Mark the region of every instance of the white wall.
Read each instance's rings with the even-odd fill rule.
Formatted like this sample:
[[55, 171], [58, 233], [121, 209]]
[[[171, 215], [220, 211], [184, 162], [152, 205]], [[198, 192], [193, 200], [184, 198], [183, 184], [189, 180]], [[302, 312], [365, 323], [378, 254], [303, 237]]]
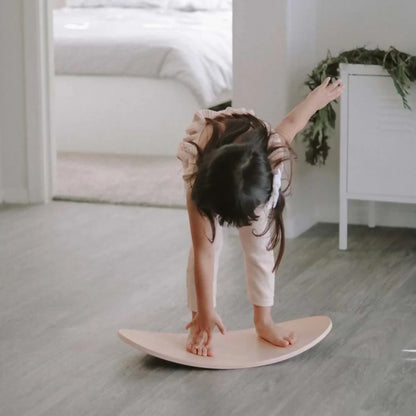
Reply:
[[22, 28], [23, 16], [21, 1], [9, 0], [1, 3], [0, 16], [0, 52], [2, 57], [0, 75], [0, 111], [1, 141], [1, 156], [0, 167], [2, 172], [0, 176], [2, 181], [1, 186], [3, 199], [18, 202], [27, 202], [26, 144], [25, 139], [25, 93], [23, 51], [23, 32]]
[[[298, 0], [261, 0], [254, 2], [233, 2], [233, 51], [234, 79], [233, 106], [251, 108], [255, 110], [256, 114], [269, 122], [274, 126], [285, 116], [296, 103], [302, 100], [309, 91], [303, 84], [305, 75], [315, 62], [316, 30], [316, 11], [315, 0], [302, 1]], [[292, 187], [292, 195], [287, 198], [286, 232], [288, 237], [294, 237], [313, 225], [316, 221], [315, 216], [313, 188], [314, 169], [305, 164], [303, 154], [303, 147], [294, 142], [293, 146], [299, 157], [294, 167]]]
[[239, 106], [254, 109], [257, 115], [271, 122], [276, 122], [287, 112], [287, 88], [285, 80], [287, 75], [287, 69], [285, 61], [279, 61], [278, 57], [285, 56], [287, 52], [286, 43], [286, 16], [287, 10], [286, 1], [260, 0], [258, 1], [233, 1], [233, 8], [233, 106]]
[[[346, 2], [339, 0], [259, 0], [255, 2], [234, 2], [234, 58], [235, 72], [233, 105], [256, 109], [256, 114], [275, 124], [310, 91], [303, 85], [310, 70], [325, 57], [329, 48], [334, 56], [342, 51], [365, 45], [369, 48], [379, 47], [386, 49], [391, 45], [411, 54], [416, 54], [416, 27], [413, 20], [416, 15], [416, 2], [412, 0], [353, 0]], [[286, 228], [289, 237], [296, 236], [318, 221], [327, 222], [338, 222], [339, 164], [339, 134], [337, 129], [335, 136], [330, 138], [330, 152], [325, 167], [312, 167], [304, 161], [305, 146], [300, 135], [292, 142], [298, 156], [293, 179], [292, 194], [288, 199], [286, 214]], [[376, 203], [376, 220], [378, 225], [405, 226], [416, 227], [416, 206], [386, 203]], [[350, 223], [367, 223], [366, 202], [351, 201], [349, 205]]]
[[0, 51], [2, 58], [0, 72], [0, 168], [0, 192], [2, 200], [18, 202], [27, 202], [27, 187], [25, 125], [26, 120], [25, 111], [25, 93], [23, 52], [23, 22], [22, 1], [6, 0], [1, 3], [0, 10]]
[[[315, 64], [316, 56], [316, 43], [317, 27], [316, 0], [303, 1], [299, 0], [288, 0], [287, 27], [287, 54], [286, 59], [288, 67], [286, 81], [288, 90], [287, 99], [288, 111], [305, 98], [309, 91], [308, 87], [304, 85], [305, 76]], [[298, 157], [294, 165], [291, 194], [287, 199], [286, 222], [287, 233], [288, 237], [295, 237], [316, 223], [315, 198], [314, 188], [316, 173], [316, 169], [307, 164], [304, 160], [304, 147], [299, 139], [295, 139], [292, 145]]]
[[[372, 49], [377, 47], [387, 50], [391, 45], [409, 54], [416, 55], [416, 27], [415, 23], [416, 11], [416, 2], [412, 0], [351, 0], [347, 2], [330, 0], [317, 0], [317, 38], [316, 48], [318, 61], [325, 58], [328, 48], [334, 56], [343, 51], [362, 46]], [[330, 151], [326, 165], [320, 168], [316, 168], [317, 174], [315, 178], [316, 182], [314, 188], [318, 202], [316, 206], [316, 217], [317, 221], [338, 222], [339, 138], [339, 130], [330, 139]], [[416, 227], [416, 206], [409, 204], [376, 203], [376, 223], [380, 225], [395, 226]], [[365, 224], [367, 220], [367, 203], [360, 201], [349, 201], [350, 223], [360, 223]]]
[[49, 173], [53, 168], [54, 159], [53, 144], [49, 139], [52, 133], [50, 114], [50, 90], [49, 75], [53, 73], [53, 62], [46, 46], [46, 39], [50, 39], [51, 23], [49, 18], [52, 4], [49, 0], [6, 0], [0, 3], [0, 56], [2, 56], [0, 71], [0, 202], [23, 203], [34, 202], [46, 202], [51, 198], [52, 178]]

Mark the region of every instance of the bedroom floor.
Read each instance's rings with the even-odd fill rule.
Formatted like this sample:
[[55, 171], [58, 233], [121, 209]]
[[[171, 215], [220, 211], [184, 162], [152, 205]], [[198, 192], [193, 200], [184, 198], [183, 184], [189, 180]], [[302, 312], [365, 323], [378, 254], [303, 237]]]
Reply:
[[[346, 415], [357, 416], [414, 415], [416, 399], [416, 230], [358, 226], [350, 226], [349, 250], [343, 253], [337, 249], [337, 225], [318, 224], [296, 239], [287, 241], [287, 249], [276, 284], [277, 293], [274, 315], [277, 322], [309, 315], [328, 314], [333, 320], [333, 330], [320, 344], [293, 359], [273, 365], [245, 370], [200, 370], [170, 363], [148, 356], [125, 345], [117, 338], [117, 329], [124, 327], [170, 332], [181, 331], [190, 320], [186, 305], [184, 276], [189, 240], [186, 210], [63, 202], [53, 202], [47, 205], [29, 206], [4, 206], [0, 208], [1, 336], [0, 340], [2, 377], [0, 400], [4, 415], [175, 415]], [[227, 229], [219, 279], [218, 310], [228, 330], [252, 327], [251, 308], [246, 298], [241, 248], [236, 234]]]

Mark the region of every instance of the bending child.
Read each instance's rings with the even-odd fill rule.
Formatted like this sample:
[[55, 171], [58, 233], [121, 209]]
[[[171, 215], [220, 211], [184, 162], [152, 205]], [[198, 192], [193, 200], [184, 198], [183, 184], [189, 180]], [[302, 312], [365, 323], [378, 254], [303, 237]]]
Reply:
[[[296, 342], [296, 334], [280, 327], [273, 322], [271, 311], [274, 301], [275, 272], [278, 268], [284, 252], [285, 235], [282, 215], [285, 204], [284, 194], [291, 182], [292, 161], [295, 155], [290, 145], [293, 139], [305, 126], [313, 114], [341, 95], [344, 87], [341, 80], [330, 83], [329, 76], [299, 104], [273, 129], [264, 121], [256, 117], [253, 112], [229, 107], [224, 111], [200, 110], [194, 115], [193, 122], [186, 130], [187, 136], [180, 143], [177, 156], [183, 163], [183, 177], [186, 188], [186, 199], [192, 242], [188, 260], [187, 275], [187, 289], [188, 307], [192, 312], [192, 319], [185, 328], [190, 330], [186, 346], [187, 351], [204, 356], [213, 356], [212, 333], [216, 325], [223, 335], [226, 330], [221, 318], [216, 311], [216, 297], [218, 262], [222, 244], [222, 224], [237, 226], [244, 253], [247, 288], [247, 296], [253, 307], [253, 320], [258, 336], [279, 347], [285, 347]], [[281, 189], [282, 174], [286, 184], [285, 189]], [[276, 260], [273, 249], [278, 246]], [[288, 161], [290, 170], [285, 169]]]

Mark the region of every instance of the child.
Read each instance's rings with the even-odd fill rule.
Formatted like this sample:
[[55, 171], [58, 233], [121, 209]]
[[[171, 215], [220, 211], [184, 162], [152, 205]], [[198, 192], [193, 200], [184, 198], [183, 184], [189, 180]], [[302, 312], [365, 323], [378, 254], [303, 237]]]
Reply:
[[[274, 273], [280, 263], [284, 250], [284, 229], [282, 215], [285, 203], [283, 193], [289, 187], [291, 179], [291, 168], [287, 179], [287, 185], [284, 190], [280, 189], [284, 162], [289, 161], [291, 166], [294, 153], [290, 146], [291, 141], [305, 126], [313, 114], [341, 95], [344, 87], [341, 80], [330, 83], [329, 76], [285, 117], [283, 121], [273, 130], [263, 121], [255, 117], [251, 110], [228, 108], [222, 111], [200, 110], [194, 116], [193, 121], [186, 131], [188, 135], [179, 145], [177, 156], [183, 163], [183, 176], [186, 187], [186, 199], [192, 242], [188, 260], [187, 277], [188, 308], [192, 311], [192, 320], [186, 327], [189, 331], [186, 350], [195, 354], [206, 356], [214, 356], [214, 350], [211, 344], [212, 332], [216, 325], [224, 335], [225, 328], [220, 317], [215, 310], [216, 304], [216, 284], [219, 254], [222, 246], [222, 227], [224, 223], [237, 226], [244, 253], [247, 284], [247, 296], [253, 307], [253, 320], [258, 336], [279, 347], [285, 347], [296, 342], [296, 334], [274, 324], [271, 313], [274, 297]], [[276, 262], [272, 249], [280, 242]]]

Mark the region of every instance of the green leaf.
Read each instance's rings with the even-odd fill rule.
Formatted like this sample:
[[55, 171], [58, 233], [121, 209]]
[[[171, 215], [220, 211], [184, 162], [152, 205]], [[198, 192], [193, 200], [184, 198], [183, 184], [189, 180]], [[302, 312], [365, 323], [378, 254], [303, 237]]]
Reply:
[[[365, 64], [380, 65], [387, 70], [392, 79], [395, 88], [397, 92], [401, 97], [404, 108], [411, 109], [407, 100], [411, 83], [416, 81], [416, 56], [412, 56], [398, 50], [391, 45], [387, 51], [377, 48], [369, 51], [365, 46], [361, 46], [354, 49], [342, 52], [337, 56], [332, 56], [328, 49], [326, 58], [320, 61], [307, 77], [305, 84], [312, 90], [322, 83], [327, 76], [335, 77], [339, 76], [339, 63]], [[335, 128], [336, 118], [336, 114], [332, 102], [325, 107], [317, 112], [310, 120], [311, 124], [303, 131], [303, 141], [306, 145], [305, 158], [307, 162], [312, 165], [324, 165], [330, 148], [328, 144], [328, 131]]]

